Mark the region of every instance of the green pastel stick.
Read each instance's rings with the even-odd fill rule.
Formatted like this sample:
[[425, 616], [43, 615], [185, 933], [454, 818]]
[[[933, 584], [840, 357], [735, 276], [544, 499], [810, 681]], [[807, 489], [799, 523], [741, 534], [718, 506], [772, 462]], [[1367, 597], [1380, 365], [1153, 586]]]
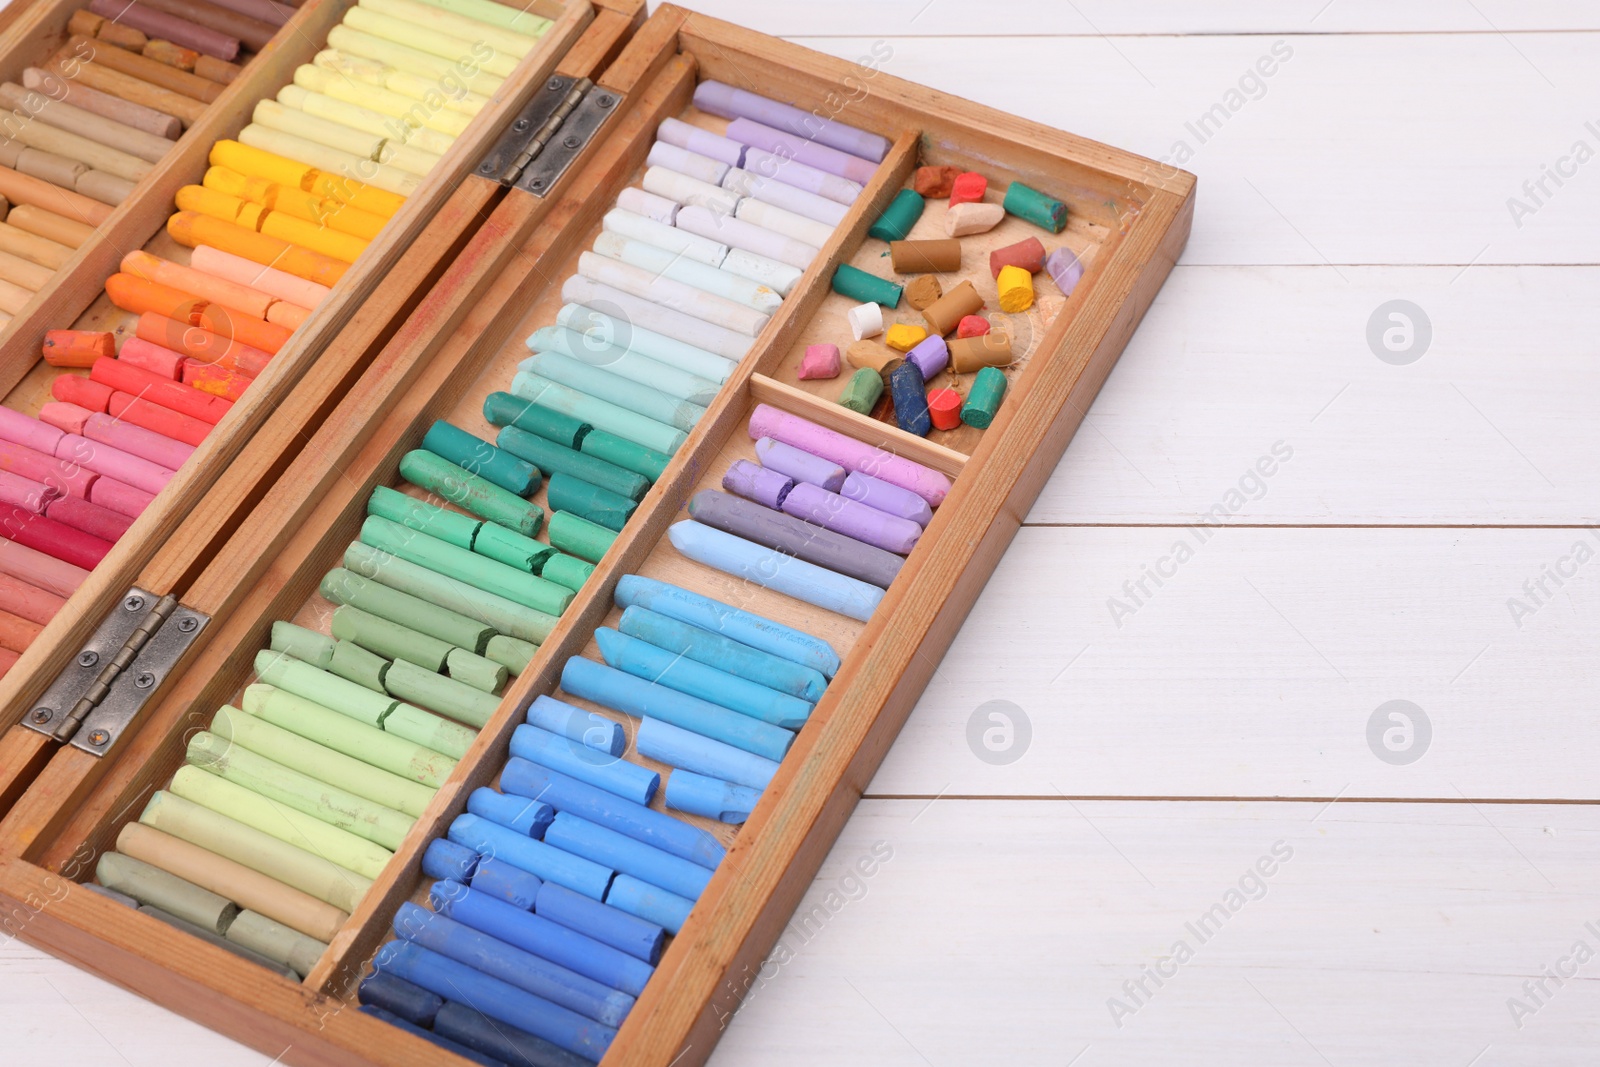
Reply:
[[395, 490], [379, 485], [368, 499], [367, 512], [465, 549], [470, 549], [481, 522], [458, 512], [452, 512]]
[[554, 553], [552, 547], [495, 524], [486, 522], [482, 525], [472, 546], [473, 551], [488, 558], [530, 573], [539, 573], [545, 559]]
[[237, 708], [224, 706], [213, 718], [209, 731], [226, 741], [323, 783], [342, 788], [357, 796], [414, 817], [420, 816], [436, 790], [327, 747]]
[[557, 351], [535, 352], [518, 365], [521, 369], [535, 373], [567, 387], [683, 431], [692, 430], [707, 410], [702, 405], [670, 396], [660, 391], [573, 358]]
[[[493, 593], [489, 593], [374, 549], [357, 541], [347, 548], [343, 561], [356, 576], [366, 575], [384, 587], [402, 592], [454, 615], [480, 621], [493, 630], [538, 644], [546, 640], [558, 621], [556, 617], [530, 608]], [[484, 645], [468, 641], [456, 641], [428, 631], [453, 645], [478, 652]], [[398, 621], [417, 629], [421, 627], [402, 616]], [[374, 611], [393, 621], [397, 621], [394, 616]]]
[[509, 677], [507, 668], [494, 660], [459, 649], [451, 651], [448, 661], [448, 672], [451, 679], [496, 697], [500, 695]]
[[551, 517], [549, 532], [551, 544], [565, 552], [592, 563], [598, 563], [618, 536], [616, 532], [584, 518], [565, 511], [554, 511]]
[[856, 370], [847, 381], [838, 401], [840, 405], [863, 415], [869, 414], [884, 391], [883, 379], [879, 372], [869, 367], [864, 367]]
[[594, 572], [594, 565], [564, 554], [557, 554], [546, 562], [542, 575], [548, 579], [577, 592]]
[[[209, 731], [196, 734], [189, 742], [186, 753], [189, 764], [264, 798], [288, 807], [321, 824], [334, 827], [387, 850], [398, 848], [415, 819], [400, 811], [359, 796], [347, 790], [323, 782], [253, 752]], [[365, 849], [368, 858], [378, 854]], [[264, 832], [275, 832], [263, 826]]]
[[973, 382], [961, 410], [962, 421], [980, 429], [986, 429], [998, 412], [1007, 388], [1007, 378], [999, 368], [985, 367], [980, 369]]
[[912, 228], [921, 216], [925, 207], [924, 197], [912, 189], [902, 188], [884, 211], [868, 230], [869, 236], [886, 241], [897, 241], [906, 239]]
[[650, 488], [650, 480], [642, 475], [619, 467], [604, 460], [559, 445], [514, 427], [502, 428], [497, 438], [503, 448], [538, 464], [549, 475], [568, 474], [634, 500], [640, 500]]
[[538, 489], [540, 472], [530, 464], [506, 453], [489, 443], [443, 420], [438, 420], [425, 434], [422, 443], [423, 449], [520, 497], [531, 496]]
[[496, 522], [530, 537], [538, 532], [544, 514], [538, 506], [425, 450], [417, 450], [404, 454], [399, 465], [400, 474], [407, 481], [480, 518]]
[[213, 933], [224, 934], [240, 912], [238, 906], [231, 901], [157, 867], [114, 851], [102, 853], [96, 865], [95, 877], [100, 885], [132, 897], [141, 903], [159, 908]]
[[227, 940], [289, 967], [303, 979], [315, 967], [328, 945], [254, 911], [242, 910], [225, 933]]
[[503, 635], [498, 635], [491, 639], [485, 652], [486, 657], [506, 667], [509, 673], [514, 676], [523, 672], [537, 650], [537, 646], [525, 641]]
[[340, 605], [332, 616], [331, 628], [335, 637], [368, 650], [386, 659], [403, 658], [435, 671], [444, 670], [445, 658], [453, 646], [446, 642], [347, 605]]
[[141, 913], [187, 935], [208, 943], [250, 963], [289, 980], [297, 980], [298, 976], [291, 969], [232, 942], [225, 937], [198, 926], [152, 905], [140, 905], [137, 910]]
[[421, 0], [430, 6], [528, 36], [540, 37], [554, 25], [551, 19], [490, 0]]
[[388, 660], [348, 641], [336, 641], [332, 658], [328, 667], [329, 672], [375, 692], [383, 692], [383, 677], [388, 665]]
[[637, 501], [595, 485], [573, 475], [558, 473], [551, 476], [547, 486], [547, 500], [552, 510], [567, 511], [612, 530], [620, 531], [637, 507]]
[[839, 264], [832, 278], [832, 287], [834, 291], [860, 303], [873, 302], [892, 309], [898, 306], [903, 290], [902, 286], [878, 277], [849, 264]]
[[647, 478], [653, 483], [661, 477], [671, 459], [670, 455], [656, 451], [604, 431], [596, 430], [585, 435], [579, 447], [581, 452]]
[[[334, 568], [324, 578], [318, 587], [322, 596], [336, 605], [349, 605], [392, 622], [412, 628], [456, 647], [481, 649], [496, 628], [479, 619], [424, 598], [363, 576], [353, 570]], [[393, 559], [386, 552], [377, 555]]]
[[396, 703], [393, 699], [278, 652], [263, 650], [256, 654], [254, 665], [257, 675], [262, 682], [314, 701], [371, 726], [380, 726]]
[[518, 371], [513, 379], [510, 391], [513, 395], [549, 408], [589, 424], [596, 429], [603, 430], [660, 452], [673, 453], [688, 439], [685, 432], [526, 371]]
[[[378, 517], [370, 515], [362, 525], [360, 538], [363, 543], [483, 590], [496, 592], [528, 607], [557, 616], [572, 602], [572, 592], [545, 580]], [[474, 652], [482, 648], [481, 642], [473, 647]]]
[[393, 696], [480, 729], [487, 722], [499, 705], [499, 698], [448, 677], [431, 672], [402, 660], [396, 660], [386, 675], [386, 685]]
[[1018, 182], [1011, 182], [1003, 200], [1004, 211], [1032, 223], [1057, 235], [1065, 228], [1067, 220], [1067, 206], [1062, 202]]
[[459, 723], [450, 721], [406, 703], [400, 703], [383, 724], [385, 731], [458, 760], [463, 758], [476, 736], [476, 731]]
[[326, 669], [331, 661], [334, 653], [334, 641], [326, 635], [285, 621], [274, 621], [271, 631], [270, 646], [273, 651], [281, 652], [319, 668]]
[[[245, 712], [327, 748], [431, 789], [442, 786], [455, 767], [457, 760], [437, 750], [354, 720], [314, 702], [257, 682], [244, 689], [243, 708]], [[393, 805], [402, 810], [408, 810], [403, 805]]]
[[496, 427], [513, 426], [568, 448], [578, 448], [592, 427], [580, 420], [505, 392], [494, 392], [485, 399], [483, 411], [485, 420]]

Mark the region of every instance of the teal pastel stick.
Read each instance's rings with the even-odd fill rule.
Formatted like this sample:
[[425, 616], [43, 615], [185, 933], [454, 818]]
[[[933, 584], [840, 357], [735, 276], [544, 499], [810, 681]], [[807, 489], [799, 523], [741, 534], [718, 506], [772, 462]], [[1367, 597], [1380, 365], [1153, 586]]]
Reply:
[[539, 471], [525, 461], [507, 454], [489, 443], [447, 422], [439, 420], [424, 434], [422, 448], [504, 489], [522, 497], [530, 496], [539, 485]]
[[699, 628], [642, 607], [634, 606], [624, 610], [617, 628], [624, 634], [647, 642], [676, 656], [680, 656], [813, 704], [820, 700], [827, 686], [827, 679], [817, 670], [759, 650], [713, 632]]
[[449, 511], [384, 486], [377, 486], [369, 498], [367, 508], [368, 513], [423, 533], [464, 549], [471, 549], [481, 522], [460, 513]]
[[830, 679], [840, 668], [840, 657], [827, 642], [806, 633], [682, 588], [638, 575], [623, 575], [614, 592], [614, 602], [620, 607], [640, 606], [771, 654], [814, 669]]
[[682, 431], [691, 431], [705, 413], [704, 406], [669, 396], [652, 387], [624, 377], [610, 369], [593, 366], [555, 351], [534, 353], [519, 363], [519, 370], [532, 373]]
[[572, 695], [641, 718], [649, 716], [770, 760], [781, 760], [794, 740], [793, 732], [754, 719], [703, 700], [636, 677], [575, 655], [567, 660], [562, 673], [561, 688]]
[[[441, 609], [459, 618], [474, 620], [496, 632], [538, 645], [546, 640], [558, 622], [556, 616], [530, 608], [499, 595], [484, 591], [355, 541], [345, 550], [344, 563], [353, 577], [364, 577], [377, 585]], [[474, 652], [481, 651], [476, 640], [470, 646], [451, 641]], [[433, 633], [441, 640], [452, 640], [443, 634]], [[422, 629], [415, 622], [404, 623]]]
[[732, 373], [735, 363], [717, 354], [580, 305], [568, 303], [557, 312], [556, 323], [588, 338], [588, 344], [609, 344], [644, 356], [718, 383], [724, 382]]
[[607, 627], [597, 628], [594, 635], [602, 656], [608, 665], [627, 673], [789, 730], [798, 730], [804, 726], [812, 709], [810, 703], [665, 650]]
[[501, 447], [536, 464], [548, 475], [567, 474], [636, 501], [645, 495], [651, 483], [644, 475], [621, 468], [604, 460], [563, 446], [513, 426], [502, 428], [497, 437]]
[[[399, 463], [399, 473], [406, 481], [435, 495], [479, 518], [496, 522], [530, 536], [538, 533], [543, 514], [537, 505], [426, 450], [416, 448], [402, 456]], [[532, 484], [536, 489], [540, 478], [535, 471]]]
[[925, 201], [922, 195], [911, 189], [902, 188], [884, 211], [868, 230], [869, 236], [886, 241], [899, 241], [905, 239], [924, 211]]
[[554, 553], [545, 562], [540, 572], [542, 577], [574, 591], [579, 591], [592, 575], [595, 568], [593, 564], [562, 553]]
[[400, 702], [385, 694], [381, 694], [278, 652], [263, 650], [255, 655], [254, 668], [260, 681], [372, 726], [379, 727]]
[[552, 510], [572, 513], [616, 532], [621, 531], [638, 506], [637, 501], [590, 483], [576, 476], [559, 473], [551, 476], [547, 490], [547, 500]]
[[671, 456], [603, 431], [596, 430], [584, 435], [579, 449], [585, 454], [641, 475], [654, 482], [659, 480], [671, 460]]
[[569, 605], [574, 595], [572, 591], [540, 578], [376, 516], [369, 516], [361, 527], [361, 542], [484, 591], [496, 593], [537, 611], [557, 616]]
[[484, 522], [479, 528], [470, 547], [475, 552], [488, 558], [530, 573], [539, 574], [547, 561], [556, 551], [550, 546], [495, 523]]
[[485, 420], [496, 427], [513, 426], [569, 448], [577, 448], [583, 439], [592, 429], [589, 425], [568, 416], [503, 392], [494, 392], [485, 399], [483, 413]]
[[529, 372], [519, 370], [513, 379], [510, 391], [513, 395], [579, 419], [593, 426], [657, 451], [673, 453], [687, 440], [687, 432], [656, 421]]
[[[546, 326], [536, 331], [526, 342], [530, 350], [536, 353], [557, 353], [593, 367], [601, 368], [619, 376], [672, 397], [705, 407], [715, 398], [720, 383], [656, 361], [638, 353], [587, 337], [566, 328]], [[538, 372], [537, 367], [523, 367]]]
[[668, 532], [672, 543], [683, 555], [713, 568], [803, 601], [860, 621], [867, 621], [885, 594], [885, 590], [690, 520], [672, 524]]

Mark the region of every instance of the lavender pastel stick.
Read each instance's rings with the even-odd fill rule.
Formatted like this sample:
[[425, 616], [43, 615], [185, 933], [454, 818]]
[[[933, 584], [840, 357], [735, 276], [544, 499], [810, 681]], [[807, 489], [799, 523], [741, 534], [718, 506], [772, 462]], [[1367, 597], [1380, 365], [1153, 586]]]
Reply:
[[749, 252], [803, 270], [821, 253], [816, 247], [734, 217], [721, 214], [702, 206], [684, 205], [678, 212], [675, 225], [678, 229], [705, 239]]
[[930, 381], [949, 364], [949, 352], [947, 344], [942, 336], [935, 334], [929, 336], [912, 348], [906, 355], [906, 361], [915, 364], [921, 373], [925, 383]]
[[881, 161], [889, 150], [890, 142], [884, 137], [714, 80], [706, 80], [697, 85], [693, 98], [695, 106], [706, 112], [729, 119], [748, 118], [876, 163]]
[[722, 479], [722, 486], [729, 492], [768, 508], [779, 509], [784, 499], [793, 487], [795, 479], [745, 460], [740, 460], [732, 464]]
[[744, 153], [743, 170], [817, 195], [847, 206], [854, 203], [864, 189], [862, 185], [849, 179], [807, 165], [780, 154], [757, 148], [747, 148]]
[[663, 167], [707, 183], [720, 184], [731, 168], [727, 163], [660, 140], [653, 144], [645, 162], [648, 167]]
[[1078, 256], [1069, 248], [1062, 246], [1050, 253], [1046, 260], [1046, 268], [1063, 295], [1070, 295], [1084, 273], [1084, 267]]
[[762, 466], [780, 474], [786, 475], [798, 482], [804, 482], [838, 493], [848, 473], [842, 466], [771, 438], [763, 438], [756, 441], [755, 451]]
[[914, 548], [923, 531], [922, 527], [910, 520], [897, 517], [808, 484], [800, 483], [786, 497], [783, 506], [785, 513], [897, 554], [906, 555]]
[[806, 190], [738, 168], [728, 170], [721, 182], [722, 187], [739, 194], [785, 209], [831, 226], [839, 226], [849, 212], [849, 206]]
[[951, 489], [950, 479], [936, 470], [766, 404], [757, 404], [750, 415], [747, 431], [752, 439], [771, 437], [838, 463], [850, 470], [865, 473], [915, 493], [933, 506], [941, 504]]
[[705, 490], [696, 494], [688, 503], [689, 514], [696, 521], [827, 569], [884, 589], [888, 588], [904, 563], [900, 556], [785, 513], [712, 490]]
[[877, 166], [869, 161], [746, 118], [739, 118], [730, 123], [726, 132], [726, 137], [749, 146], [789, 156], [802, 163], [864, 185], [871, 181]]
[[744, 153], [744, 145], [737, 141], [715, 134], [674, 118], [666, 118], [657, 129], [657, 139], [670, 145], [726, 163], [730, 166], [740, 166]]
[[910, 491], [857, 471], [852, 471], [847, 477], [839, 493], [847, 499], [875, 508], [879, 511], [907, 519], [925, 527], [932, 518], [932, 510], [926, 500]]

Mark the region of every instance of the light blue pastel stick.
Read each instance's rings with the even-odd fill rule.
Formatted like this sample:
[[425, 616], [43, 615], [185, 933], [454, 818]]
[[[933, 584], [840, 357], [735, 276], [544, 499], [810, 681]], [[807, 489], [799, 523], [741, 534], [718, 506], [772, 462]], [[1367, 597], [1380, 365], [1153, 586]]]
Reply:
[[528, 724], [515, 727], [510, 747], [513, 756], [559, 772], [638, 804], [648, 804], [659, 785], [659, 774], [621, 758]]
[[607, 664], [632, 675], [711, 702], [771, 724], [792, 730], [803, 728], [812, 709], [810, 703], [667, 651], [604, 626], [595, 631], [596, 642]]
[[470, 813], [464, 813], [452, 822], [448, 836], [451, 841], [472, 849], [481, 855], [502, 860], [547, 881], [553, 881], [595, 899], [602, 899], [612, 877], [612, 871]]
[[691, 900], [698, 899], [713, 875], [710, 870], [567, 812], [560, 812], [547, 832], [549, 843], [571, 853], [634, 876]]
[[527, 723], [562, 737], [579, 742], [611, 756], [620, 756], [626, 747], [626, 733], [620, 724], [596, 712], [586, 710], [545, 695], [537, 696], [525, 715]]
[[600, 663], [574, 656], [564, 665], [560, 688], [571, 694], [639, 718], [654, 717], [770, 760], [780, 760], [793, 742], [793, 733], [686, 694], [635, 677]]
[[510, 392], [515, 396], [551, 409], [648, 448], [669, 454], [674, 453], [688, 437], [685, 432], [545, 378], [525, 371], [518, 371], [513, 377]]
[[566, 327], [542, 327], [527, 339], [527, 346], [536, 353], [555, 352], [608, 371], [673, 397], [703, 406], [710, 404], [719, 389], [719, 383], [606, 342], [593, 335], [580, 334]]
[[478, 787], [469, 796], [467, 808], [468, 812], [536, 839], [542, 839], [544, 831], [549, 825], [555, 813], [551, 805], [523, 796], [508, 795], [487, 787]]
[[540, 376], [655, 421], [686, 432], [692, 429], [706, 412], [703, 406], [667, 395], [656, 388], [628, 378], [608, 367], [597, 366], [556, 351], [534, 352], [518, 364], [519, 370]]
[[558, 310], [556, 324], [590, 337], [590, 343], [601, 342], [620, 347], [720, 384], [732, 374], [735, 362], [712, 352], [580, 305], [568, 303]]
[[646, 718], [641, 724], [635, 741], [638, 754], [678, 769], [683, 769], [759, 790], [764, 790], [778, 770], [778, 763], [656, 719]]
[[826, 688], [827, 679], [818, 671], [645, 608], [635, 606], [624, 609], [618, 628], [621, 632], [673, 653], [813, 704], [820, 700]]
[[669, 527], [669, 536], [673, 544], [684, 556], [716, 569], [794, 598], [860, 621], [867, 621], [885, 594], [885, 590], [691, 520], [683, 520]]
[[664, 795], [666, 804], [669, 808], [732, 824], [744, 823], [761, 796], [757, 790], [678, 768], [669, 775]]
[[775, 313], [781, 306], [783, 297], [770, 287], [710, 265], [686, 258], [662, 248], [613, 232], [601, 232], [594, 242], [594, 251], [599, 254], [733, 301], [767, 314]]
[[663, 582], [637, 575], [624, 575], [615, 587], [614, 600], [618, 607], [639, 606], [770, 654], [816, 670], [827, 678], [834, 677], [840, 666], [840, 658], [830, 645], [819, 638], [724, 603]]
[[628, 875], [620, 875], [613, 884], [605, 902], [627, 913], [661, 926], [674, 935], [679, 933], [693, 906], [692, 901]]

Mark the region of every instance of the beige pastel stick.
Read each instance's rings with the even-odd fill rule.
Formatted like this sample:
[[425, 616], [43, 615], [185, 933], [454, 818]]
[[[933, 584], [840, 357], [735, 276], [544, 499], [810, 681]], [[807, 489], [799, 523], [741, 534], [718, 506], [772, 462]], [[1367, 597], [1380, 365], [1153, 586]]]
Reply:
[[0, 310], [10, 315], [18, 315], [34, 296], [33, 291], [8, 281], [0, 280]]
[[332, 291], [328, 287], [258, 264], [235, 255], [209, 246], [201, 245], [192, 249], [190, 261], [193, 268], [260, 291], [304, 308], [315, 307]]
[[35, 291], [43, 288], [51, 279], [55, 272], [51, 269], [5, 251], [0, 251], [0, 278]]
[[105, 204], [114, 205], [121, 204], [133, 194], [137, 184], [123, 178], [92, 169], [78, 178], [75, 188], [79, 192]]
[[6, 151], [0, 155], [0, 163], [12, 166], [20, 173], [40, 180], [63, 189], [75, 190], [79, 179], [91, 170], [87, 164], [35, 148], [17, 145], [13, 142], [8, 142], [5, 147]]
[[94, 226], [64, 216], [38, 205], [12, 199], [13, 207], [7, 216], [7, 223], [16, 228], [77, 250], [93, 236]]
[[152, 163], [89, 138], [29, 118], [26, 114], [15, 111], [0, 117], [0, 123], [5, 123], [13, 141], [85, 163], [92, 168], [134, 182], [141, 180], [154, 168]]
[[78, 107], [51, 99], [42, 93], [11, 82], [0, 84], [0, 100], [14, 109], [41, 122], [124, 152], [148, 163], [158, 163], [172, 146], [171, 140], [109, 119]]
[[69, 67], [59, 60], [50, 67], [61, 76], [95, 89], [179, 118], [186, 128], [197, 122], [204, 113], [207, 105], [202, 102], [125, 74], [98, 63], [77, 62]]
[[54, 271], [60, 269], [73, 254], [74, 248], [26, 231], [8, 222], [0, 222], [0, 251], [26, 259]]
[[175, 140], [182, 134], [183, 124], [179, 118], [64, 78], [56, 73], [38, 68], [26, 68], [23, 73], [22, 83], [25, 88], [38, 91], [51, 98], [168, 140]]

